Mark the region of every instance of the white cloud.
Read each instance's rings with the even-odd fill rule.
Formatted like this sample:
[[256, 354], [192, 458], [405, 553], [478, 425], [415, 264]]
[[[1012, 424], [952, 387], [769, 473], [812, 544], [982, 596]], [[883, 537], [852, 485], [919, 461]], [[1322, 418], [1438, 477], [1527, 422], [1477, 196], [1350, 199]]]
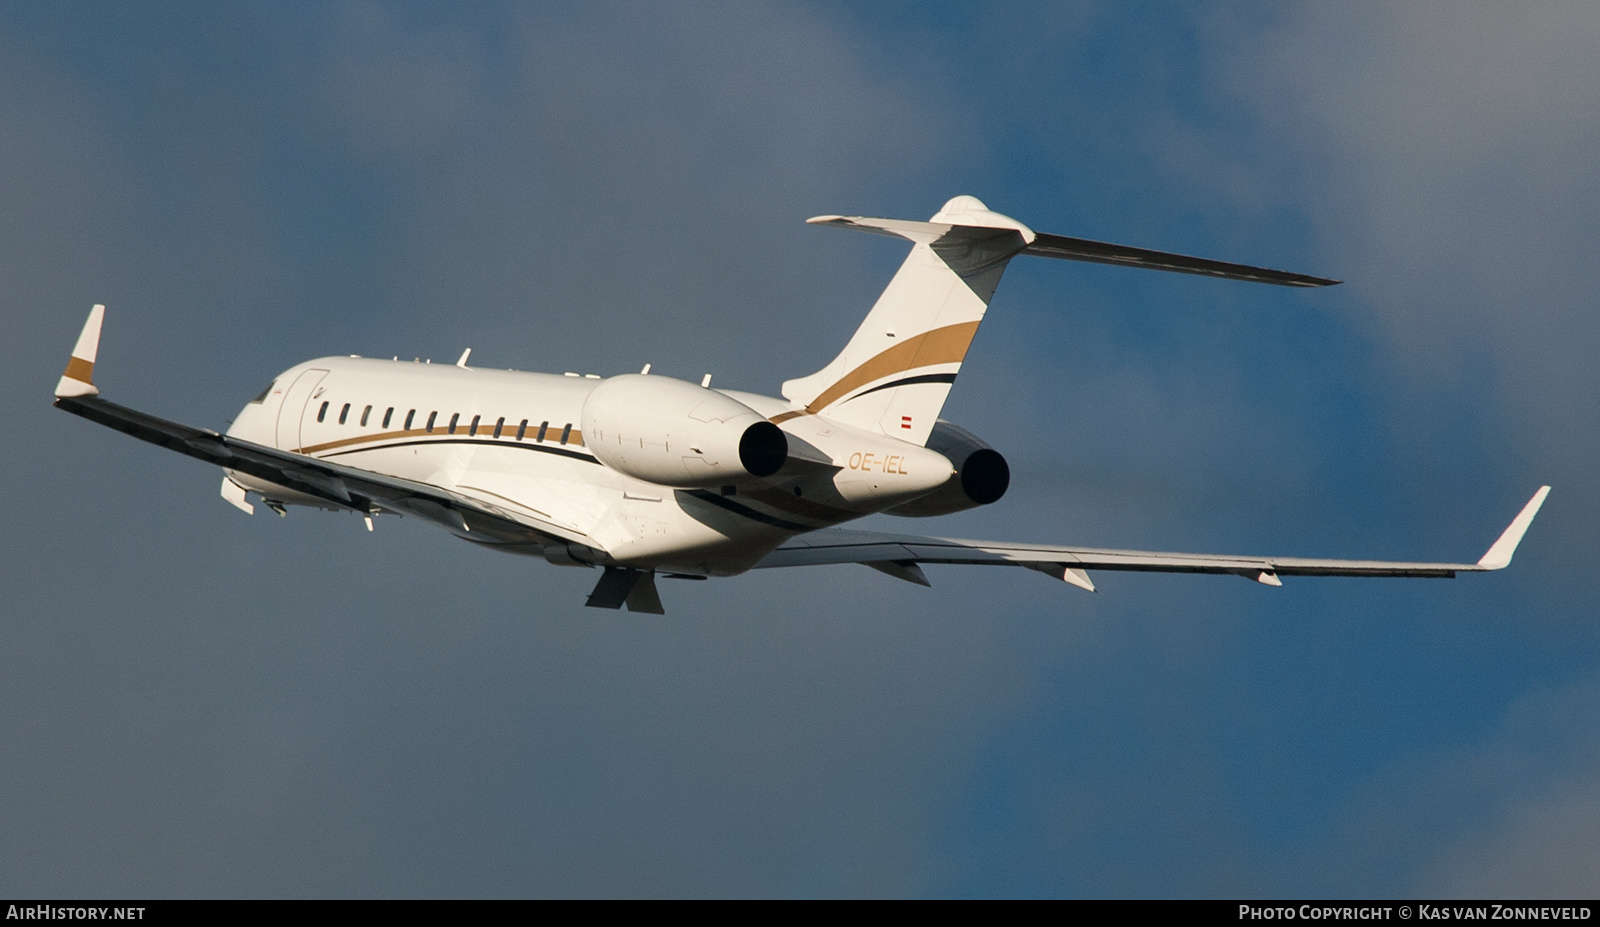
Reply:
[[[848, 34], [817, 10], [764, 4], [705, 6], [619, 4], [509, 15], [494, 34], [403, 22], [379, 9], [351, 19], [352, 41], [331, 48], [321, 79], [349, 141], [409, 191], [392, 246], [397, 277], [388, 283], [393, 305], [431, 330], [499, 340], [507, 330], [525, 332], [526, 350], [504, 360], [538, 368], [580, 363], [604, 373], [650, 361], [664, 372], [697, 377], [708, 362], [727, 384], [774, 391], [778, 381], [820, 365], [856, 322], [856, 309], [818, 320], [816, 308], [838, 299], [837, 270], [782, 259], [790, 243], [826, 235], [801, 223], [806, 216], [834, 209], [864, 209], [895, 185], [922, 176], [963, 144], [946, 135], [923, 93], [905, 80], [874, 72]], [[597, 322], [614, 335], [598, 346], [592, 337]], [[464, 305], [473, 311], [448, 318], [438, 309]]]
[[1532, 795], [1521, 796], [1495, 816], [1492, 828], [1450, 852], [1419, 887], [1418, 894], [1445, 897], [1506, 898], [1581, 898], [1591, 896], [1600, 878], [1600, 776], [1590, 771], [1561, 782], [1557, 787]]
[[1588, 897], [1600, 872], [1600, 778], [1595, 771], [1600, 749], [1600, 683], [1594, 675], [1558, 689], [1534, 689], [1512, 702], [1490, 731], [1470, 745], [1428, 756], [1412, 755], [1374, 779], [1361, 800], [1351, 805], [1343, 841], [1328, 861], [1331, 868], [1360, 873], [1390, 890], [1434, 897]]
[[[1256, 126], [1257, 147], [1232, 159], [1277, 176], [1287, 197], [1313, 219], [1332, 273], [1348, 280], [1350, 320], [1373, 337], [1409, 394], [1391, 399], [1396, 451], [1425, 466], [1442, 452], [1428, 437], [1444, 431], [1456, 445], [1472, 434], [1501, 478], [1517, 476], [1519, 497], [1544, 480], [1557, 486], [1517, 569], [1542, 589], [1538, 602], [1508, 614], [1521, 625], [1563, 624], [1592, 612], [1594, 533], [1600, 498], [1592, 486], [1593, 459], [1600, 450], [1600, 313], [1590, 275], [1600, 234], [1600, 70], [1600, 8], [1591, 3], [1501, 4], [1413, 3], [1280, 7], [1275, 25], [1264, 30], [1228, 9], [1208, 22], [1207, 41], [1222, 53], [1213, 63], [1212, 85], [1224, 98], [1244, 104]], [[1503, 729], [1456, 755], [1400, 763], [1370, 786], [1371, 811], [1325, 863], [1347, 881], [1383, 885], [1412, 872], [1423, 892], [1456, 895], [1582, 894], [1592, 889], [1597, 853], [1593, 759], [1599, 737], [1575, 706], [1593, 703], [1593, 685], [1583, 684], [1555, 697], [1533, 690], [1510, 713]]]
[[1397, 366], [1422, 382], [1459, 386], [1480, 377], [1477, 357], [1493, 358], [1494, 400], [1515, 431], [1569, 453], [1597, 448], [1593, 424], [1572, 433], [1573, 422], [1593, 423], [1600, 408], [1600, 382], [1591, 375], [1591, 359], [1600, 347], [1600, 318], [1588, 273], [1600, 231], [1600, 164], [1591, 156], [1600, 143], [1600, 7], [1588, 3], [1521, 5], [1433, 3], [1334, 7], [1310, 4], [1288, 8], [1277, 26], [1239, 43], [1236, 31], [1219, 25], [1214, 33], [1229, 50], [1215, 76], [1218, 88], [1250, 103], [1276, 166], [1303, 190], [1301, 202], [1318, 225], [1332, 262], [1365, 304], [1361, 323], [1395, 348]]

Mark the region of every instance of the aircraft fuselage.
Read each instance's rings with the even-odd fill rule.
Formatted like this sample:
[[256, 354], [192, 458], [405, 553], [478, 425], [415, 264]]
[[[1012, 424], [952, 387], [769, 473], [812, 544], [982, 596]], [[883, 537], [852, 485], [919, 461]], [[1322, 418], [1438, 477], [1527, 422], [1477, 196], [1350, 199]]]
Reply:
[[[646, 438], [604, 427], [591, 400], [607, 379], [353, 357], [324, 357], [292, 367], [238, 414], [228, 435], [290, 452], [455, 491], [548, 525], [569, 543], [492, 545], [562, 563], [616, 565], [700, 575], [732, 575], [748, 569], [793, 535], [840, 523], [914, 500], [949, 483], [956, 470], [939, 452], [797, 411], [783, 399], [707, 388], [661, 376], [644, 377], [656, 391], [686, 396], [689, 411], [678, 417], [686, 426], [703, 427], [691, 417], [697, 400], [751, 410], [762, 420], [777, 420], [788, 446], [781, 468], [767, 476], [753, 476], [699, 445], [690, 427], [674, 430], [673, 415], [651, 449]], [[680, 476], [672, 486], [636, 478], [601, 461], [635, 445], [704, 469], [711, 477]], [[234, 481], [271, 502], [318, 506], [327, 502], [243, 473], [229, 471]], [[457, 536], [493, 544], [464, 524]]]

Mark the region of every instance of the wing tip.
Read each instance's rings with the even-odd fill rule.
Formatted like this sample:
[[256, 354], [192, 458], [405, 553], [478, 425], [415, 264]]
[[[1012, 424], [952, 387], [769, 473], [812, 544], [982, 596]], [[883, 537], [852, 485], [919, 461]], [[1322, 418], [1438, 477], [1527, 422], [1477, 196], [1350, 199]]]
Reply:
[[1524, 535], [1543, 504], [1551, 489], [1550, 485], [1543, 485], [1533, 496], [1477, 564], [1482, 570], [1498, 570], [1506, 568], [1511, 562], [1514, 554]]
[[98, 395], [100, 391], [94, 384], [92, 379], [105, 308], [104, 304], [95, 304], [88, 315], [64, 372], [55, 389], [55, 398], [71, 398]]

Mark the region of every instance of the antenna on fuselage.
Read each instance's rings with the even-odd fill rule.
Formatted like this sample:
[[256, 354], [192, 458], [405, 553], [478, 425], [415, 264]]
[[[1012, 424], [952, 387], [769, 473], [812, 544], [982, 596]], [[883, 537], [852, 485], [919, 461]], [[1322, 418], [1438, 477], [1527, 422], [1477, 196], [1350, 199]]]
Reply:
[[456, 363], [455, 366], [465, 369], [467, 368], [467, 362], [472, 350], [471, 348], [467, 348]]

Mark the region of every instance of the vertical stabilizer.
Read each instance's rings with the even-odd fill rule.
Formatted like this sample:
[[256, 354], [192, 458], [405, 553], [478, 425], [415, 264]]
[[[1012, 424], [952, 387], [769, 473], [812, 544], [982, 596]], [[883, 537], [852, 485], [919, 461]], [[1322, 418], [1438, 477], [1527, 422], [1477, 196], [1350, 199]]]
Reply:
[[1036, 234], [1016, 220], [991, 211], [975, 197], [959, 196], [951, 200], [928, 222], [832, 216], [816, 217], [809, 222], [853, 228], [904, 238], [915, 243], [910, 254], [841, 354], [817, 373], [783, 383], [783, 396], [813, 413], [920, 445], [925, 445], [1008, 261], [1033, 243]]

